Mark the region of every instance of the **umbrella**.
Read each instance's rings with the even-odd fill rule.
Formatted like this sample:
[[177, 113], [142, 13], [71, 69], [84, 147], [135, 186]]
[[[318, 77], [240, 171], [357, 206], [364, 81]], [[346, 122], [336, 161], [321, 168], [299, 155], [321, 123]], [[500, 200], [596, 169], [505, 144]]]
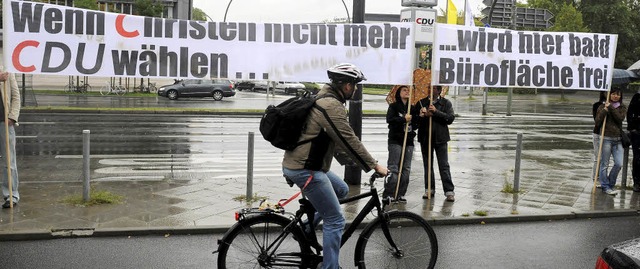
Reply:
[[638, 72], [640, 69], [640, 60], [638, 61], [633, 64], [628, 68], [626, 69], [628, 70]]
[[[431, 77], [431, 70], [425, 69], [416, 69], [413, 73], [413, 88], [411, 104], [414, 105], [420, 100], [429, 96]], [[395, 97], [398, 90], [403, 86], [409, 86], [407, 85], [395, 85], [388, 94], [386, 98], [387, 103], [391, 104], [395, 102]]]
[[612, 78], [612, 85], [616, 85], [627, 84], [635, 81], [640, 80], [640, 75], [639, 75], [635, 72], [630, 70], [618, 69], [614, 68]]
[[416, 69], [413, 73], [414, 92], [413, 93], [412, 105], [416, 104], [422, 99], [428, 97], [430, 93], [431, 83], [431, 70], [427, 69]]

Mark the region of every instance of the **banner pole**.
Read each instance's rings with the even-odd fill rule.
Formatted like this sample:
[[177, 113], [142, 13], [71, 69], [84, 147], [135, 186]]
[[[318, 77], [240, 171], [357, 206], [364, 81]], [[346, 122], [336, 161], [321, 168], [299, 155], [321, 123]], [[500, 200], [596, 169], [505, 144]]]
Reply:
[[[411, 122], [412, 121], [410, 121], [406, 123], [405, 127], [404, 136], [401, 155], [401, 159], [399, 165], [398, 172], [399, 170], [398, 175], [396, 187], [394, 195], [394, 199], [397, 201], [399, 189], [400, 182], [402, 173], [405, 154], [407, 140], [409, 124], [410, 126]], [[409, 89], [409, 95], [410, 93], [409, 99], [407, 103], [407, 113], [411, 114], [411, 105], [413, 89]], [[406, 120], [406, 115], [405, 118]]]
[[[432, 164], [432, 128], [433, 120], [432, 115], [429, 119], [429, 132], [428, 151], [429, 149], [428, 156], [428, 165], [427, 170], [429, 170], [424, 172], [429, 174], [428, 175], [428, 181], [427, 186], [428, 194], [427, 196], [430, 201], [432, 198], [432, 194], [431, 196], [432, 190], [431, 182], [432, 176], [432, 169], [433, 171]], [[433, 103], [433, 86], [434, 85], [430, 84], [430, 96], [429, 105], [431, 106]]]

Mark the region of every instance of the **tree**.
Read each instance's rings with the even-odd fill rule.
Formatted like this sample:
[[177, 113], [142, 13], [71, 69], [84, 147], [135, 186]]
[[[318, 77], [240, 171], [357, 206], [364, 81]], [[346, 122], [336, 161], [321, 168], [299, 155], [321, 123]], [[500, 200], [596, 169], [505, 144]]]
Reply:
[[74, 7], [93, 10], [98, 10], [98, 6], [97, 1], [93, 0], [76, 0], [72, 3], [74, 3]]
[[638, 23], [640, 19], [639, 11], [640, 11], [639, 2], [630, 0], [612, 0], [604, 2], [599, 0], [581, 0], [579, 8], [583, 15], [583, 18], [587, 18], [586, 23], [593, 33], [618, 34], [616, 57], [614, 66], [625, 69], [638, 60], [638, 55], [640, 43], [640, 35]]
[[558, 32], [589, 32], [589, 30], [584, 24], [582, 15], [573, 5], [564, 3], [559, 11], [555, 17], [555, 24], [548, 30]]
[[164, 5], [156, 0], [136, 0], [133, 4], [134, 14], [137, 15], [151, 17], [161, 17], [164, 10]]
[[207, 21], [207, 14], [202, 10], [196, 7], [194, 7], [192, 11], [192, 16], [191, 20], [202, 21]]

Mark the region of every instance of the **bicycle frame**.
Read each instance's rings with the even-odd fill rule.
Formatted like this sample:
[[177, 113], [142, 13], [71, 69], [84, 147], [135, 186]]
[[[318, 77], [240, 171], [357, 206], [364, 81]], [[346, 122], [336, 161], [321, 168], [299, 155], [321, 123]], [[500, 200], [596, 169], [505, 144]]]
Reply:
[[[344, 230], [341, 241], [341, 248], [347, 242], [368, 214], [375, 209], [378, 213], [378, 217], [385, 217], [384, 207], [379, 198], [377, 190], [373, 184], [375, 180], [375, 175], [370, 178], [370, 184], [371, 188], [368, 192], [338, 200], [340, 204], [344, 204], [371, 197], [367, 203], [349, 225]], [[296, 212], [294, 220], [284, 229], [283, 233], [287, 232], [287, 231], [293, 223], [303, 228], [302, 215], [307, 215], [308, 222], [313, 224], [314, 216], [316, 211], [308, 200], [304, 199], [300, 199], [300, 209]], [[317, 239], [315, 232], [308, 233], [304, 231], [305, 238], [318, 252], [322, 249]], [[397, 251], [398, 249], [395, 243], [391, 237], [388, 230], [388, 226], [383, 222], [382, 226], [386, 238], [392, 247]]]

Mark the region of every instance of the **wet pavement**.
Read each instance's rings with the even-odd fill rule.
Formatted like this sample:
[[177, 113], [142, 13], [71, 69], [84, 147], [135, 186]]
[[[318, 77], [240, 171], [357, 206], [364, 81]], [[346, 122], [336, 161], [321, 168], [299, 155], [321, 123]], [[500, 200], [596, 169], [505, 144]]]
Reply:
[[[226, 229], [234, 223], [234, 211], [249, 205], [236, 199], [246, 194], [246, 131], [257, 132], [253, 193], [273, 201], [292, 196], [297, 190], [287, 186], [281, 177], [279, 164], [282, 152], [261, 141], [257, 129], [258, 118], [247, 116], [242, 118], [206, 116], [196, 116], [183, 124], [190, 128], [190, 132], [166, 134], [152, 134], [149, 144], [151, 148], [172, 144], [190, 144], [188, 150], [144, 152], [144, 145], [128, 144], [126, 149], [102, 147], [101, 152], [92, 156], [92, 188], [124, 196], [122, 204], [78, 207], [61, 203], [64, 196], [82, 194], [82, 166], [80, 153], [55, 151], [65, 143], [55, 140], [44, 149], [18, 151], [21, 177], [21, 202], [13, 209], [0, 209], [0, 240], [28, 239], [91, 235], [126, 235], [154, 233], [197, 233]], [[459, 117], [452, 126], [452, 140], [449, 145], [452, 177], [456, 186], [456, 199], [454, 203], [444, 201], [440, 183], [436, 180], [437, 195], [430, 201], [421, 198], [424, 191], [422, 159], [419, 147], [415, 149], [407, 204], [392, 207], [417, 213], [436, 224], [495, 222], [626, 215], [637, 215], [640, 207], [640, 194], [624, 189], [615, 197], [592, 191], [591, 170], [591, 105], [598, 93], [576, 93], [568, 95], [569, 101], [560, 101], [558, 94], [515, 95], [511, 116], [505, 116], [506, 96], [489, 96], [488, 115], [482, 116], [481, 95], [470, 98], [465, 94], [450, 98]], [[284, 100], [286, 96], [266, 98], [264, 94], [240, 93], [235, 97], [218, 102], [198, 100], [169, 101], [162, 98], [62, 96], [37, 96], [39, 106], [121, 107], [196, 107], [209, 108], [223, 104], [229, 109], [258, 108]], [[363, 140], [378, 160], [386, 160], [386, 126], [381, 118], [367, 116], [363, 122]], [[36, 126], [46, 124], [38, 118], [46, 118], [26, 108], [21, 117], [25, 131], [18, 134], [19, 140], [27, 144], [34, 139], [61, 137], [65, 135], [56, 133], [45, 135]], [[517, 132], [524, 132], [525, 141], [520, 174], [521, 194], [502, 193], [505, 182], [512, 183], [514, 175], [515, 145], [514, 137]], [[365, 96], [364, 111], [386, 111], [384, 96]], [[352, 219], [365, 202], [361, 201], [343, 207], [348, 221]], [[351, 187], [351, 195], [367, 191], [367, 174], [363, 173], [363, 185]], [[114, 130], [108, 136], [127, 141], [133, 139]], [[297, 205], [293, 202], [285, 208], [290, 212], [295, 211]], [[334, 163], [333, 170], [342, 175], [343, 168]], [[234, 122], [253, 127], [238, 130]], [[63, 117], [80, 117], [75, 113], [62, 113]], [[125, 129], [148, 128], [130, 124]], [[116, 121], [104, 118], [102, 124]], [[629, 168], [627, 184], [631, 184]], [[379, 190], [383, 183], [375, 182]], [[53, 122], [63, 122], [59, 117]]]

